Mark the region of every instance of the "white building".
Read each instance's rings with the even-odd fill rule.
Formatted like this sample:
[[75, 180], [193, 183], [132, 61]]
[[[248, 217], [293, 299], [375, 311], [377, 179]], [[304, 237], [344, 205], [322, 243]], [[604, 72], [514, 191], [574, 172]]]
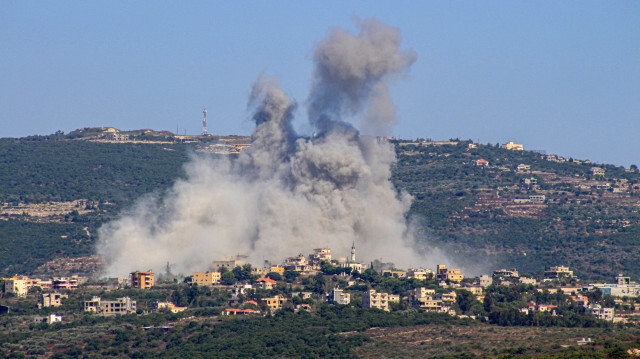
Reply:
[[345, 305], [350, 303], [350, 294], [348, 293], [344, 293], [342, 289], [336, 288], [331, 292], [329, 300], [332, 303], [336, 304]]

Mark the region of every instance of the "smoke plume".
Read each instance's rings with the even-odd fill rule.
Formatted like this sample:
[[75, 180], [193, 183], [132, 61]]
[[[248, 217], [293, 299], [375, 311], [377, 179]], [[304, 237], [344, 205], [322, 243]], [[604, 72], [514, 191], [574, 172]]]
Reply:
[[164, 194], [145, 197], [119, 219], [103, 226], [99, 233], [98, 253], [106, 259], [105, 275], [120, 275], [136, 270], [162, 270], [168, 261], [178, 273], [209, 270], [211, 261], [241, 254], [248, 255], [251, 263], [260, 264], [266, 259], [278, 263], [288, 256], [310, 253], [314, 247], [331, 247], [335, 257], [347, 256], [352, 243], [356, 243], [359, 260], [366, 261], [379, 258], [403, 267], [433, 265], [416, 253], [414, 240], [405, 217], [412, 199], [407, 193], [398, 193], [389, 180], [396, 153], [392, 145], [373, 136], [361, 136], [355, 125], [359, 125], [367, 135], [386, 134], [395, 119], [395, 111], [388, 93], [388, 83], [407, 70], [416, 58], [415, 52], [399, 50], [401, 39], [398, 30], [373, 19], [358, 21], [359, 34], [355, 35], [337, 28], [315, 48], [315, 73], [307, 108], [310, 122], [319, 132], [312, 138], [298, 136], [291, 126], [297, 105], [280, 90], [275, 79], [262, 76], [253, 84], [248, 107], [256, 126], [252, 136], [252, 146], [234, 160], [195, 156], [186, 166], [186, 176]]

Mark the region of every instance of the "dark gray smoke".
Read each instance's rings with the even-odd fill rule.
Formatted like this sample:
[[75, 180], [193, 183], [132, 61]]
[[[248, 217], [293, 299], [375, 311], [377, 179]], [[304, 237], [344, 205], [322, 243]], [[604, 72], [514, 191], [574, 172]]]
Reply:
[[380, 133], [393, 123], [393, 107], [387, 92], [386, 82], [415, 62], [415, 53], [399, 51], [400, 36], [397, 30], [372, 19], [359, 22], [360, 33], [355, 36], [341, 30], [334, 30], [325, 41], [319, 43], [315, 53], [316, 71], [308, 108], [310, 121], [320, 130], [319, 136], [312, 138], [298, 137], [292, 128], [296, 104], [279, 89], [275, 80], [262, 75], [253, 85], [248, 104], [257, 125], [252, 135], [252, 146], [235, 161], [198, 157], [186, 165], [187, 178], [178, 182], [161, 198], [149, 197], [141, 201], [125, 216], [101, 227], [98, 251], [107, 261], [106, 275], [118, 275], [137, 269], [161, 270], [169, 261], [177, 272], [209, 269], [210, 261], [238, 254], [248, 254], [253, 263], [261, 263], [265, 258], [279, 263], [285, 257], [308, 252], [317, 247], [331, 247], [336, 256], [347, 256], [352, 243], [356, 243], [359, 259], [366, 261], [379, 257], [402, 266], [422, 266], [435, 264], [413, 250], [414, 240], [404, 218], [412, 200], [408, 194], [397, 192], [389, 180], [396, 153], [392, 145], [370, 136], [360, 136], [357, 130], [342, 118], [359, 116], [361, 127], [372, 133]]

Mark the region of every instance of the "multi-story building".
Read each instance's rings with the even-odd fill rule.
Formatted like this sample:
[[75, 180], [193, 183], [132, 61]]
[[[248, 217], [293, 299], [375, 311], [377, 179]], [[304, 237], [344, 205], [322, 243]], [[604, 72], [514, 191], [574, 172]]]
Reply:
[[219, 283], [221, 278], [221, 272], [193, 272], [191, 282], [201, 286], [203, 285], [208, 286], [214, 285]]
[[262, 299], [270, 309], [272, 311], [274, 311], [282, 308], [284, 304], [288, 301], [287, 300], [283, 295], [279, 294], [278, 294], [273, 297], [269, 298], [264, 298]]
[[17, 277], [9, 278], [5, 279], [5, 293], [11, 293], [19, 297], [23, 297], [26, 296], [31, 286], [31, 282], [28, 277], [19, 277], [15, 276]]
[[278, 273], [282, 275], [285, 271], [285, 269], [283, 266], [277, 265], [271, 265], [270, 270], [270, 272]]
[[598, 319], [600, 319], [608, 321], [613, 321], [615, 315], [614, 308], [607, 308], [603, 307], [598, 304], [592, 304], [586, 307], [586, 311], [587, 313], [595, 315]]
[[42, 294], [40, 302], [38, 305], [40, 308], [45, 307], [57, 307], [61, 305], [61, 302], [62, 298], [68, 298], [68, 295], [63, 294], [55, 292], [53, 293], [46, 293]]
[[131, 314], [136, 312], [136, 302], [131, 300], [132, 299], [128, 297], [124, 297], [111, 301], [104, 301], [99, 297], [94, 297], [90, 300], [83, 302], [83, 310], [89, 312], [93, 312], [104, 315], [108, 315]]
[[260, 278], [256, 279], [256, 287], [260, 289], [271, 290], [277, 283], [278, 282], [268, 277], [263, 277], [265, 278]]
[[334, 288], [329, 297], [329, 302], [336, 304], [345, 305], [350, 303], [350, 294], [348, 293], [344, 293], [342, 289], [336, 288]]
[[235, 259], [228, 260], [214, 261], [212, 263], [212, 270], [215, 271], [220, 271], [221, 268], [224, 267], [229, 270], [231, 270], [238, 266], [243, 266], [246, 262], [243, 260], [237, 258]]
[[519, 276], [519, 272], [515, 269], [511, 268], [513, 269], [501, 269], [493, 271], [493, 276], [510, 277], [514, 278], [518, 278]]
[[544, 272], [544, 280], [550, 280], [562, 278], [574, 278], [574, 276], [573, 271], [569, 270], [569, 267], [561, 266], [556, 266], [552, 267], [548, 267]]
[[309, 271], [311, 269], [308, 262], [303, 254], [299, 254], [298, 256], [294, 257], [289, 257], [285, 259], [284, 267], [287, 270], [299, 272]]
[[407, 272], [401, 270], [397, 270], [385, 269], [381, 271], [381, 275], [385, 277], [393, 277], [401, 279], [407, 277]]
[[591, 170], [592, 175], [597, 176], [604, 176], [605, 174], [605, 169], [598, 167], [592, 167]]
[[424, 280], [429, 279], [433, 277], [433, 273], [431, 270], [427, 269], [420, 268], [418, 269], [414, 268], [410, 268], [407, 272], [407, 278], [414, 278], [420, 280]]
[[445, 305], [441, 298], [437, 298], [436, 295], [435, 290], [422, 287], [410, 291], [410, 298], [412, 305], [416, 308], [431, 312], [442, 312], [446, 313], [450, 310], [449, 306]]
[[478, 283], [481, 287], [486, 288], [491, 285], [493, 284], [493, 278], [490, 276], [485, 274], [485, 275], [480, 275]]
[[78, 276], [74, 276], [70, 277], [54, 277], [52, 281], [52, 288], [56, 290], [66, 289], [70, 290], [74, 290], [78, 288]]
[[437, 266], [436, 279], [440, 281], [444, 281], [448, 280], [454, 282], [460, 282], [464, 279], [464, 275], [461, 273], [460, 269], [447, 269], [445, 265], [441, 264]]
[[137, 272], [132, 272], [130, 276], [131, 280], [131, 287], [134, 288], [144, 289], [148, 289], [154, 286], [154, 273], [150, 271], [145, 272], [135, 271]]
[[388, 293], [376, 293], [376, 290], [371, 289], [363, 293], [362, 300], [362, 304], [363, 308], [375, 308], [387, 311], [389, 311], [388, 300]]
[[309, 262], [314, 265], [318, 265], [321, 261], [331, 262], [331, 249], [329, 248], [316, 248], [315, 250], [314, 248], [314, 253], [309, 255]]

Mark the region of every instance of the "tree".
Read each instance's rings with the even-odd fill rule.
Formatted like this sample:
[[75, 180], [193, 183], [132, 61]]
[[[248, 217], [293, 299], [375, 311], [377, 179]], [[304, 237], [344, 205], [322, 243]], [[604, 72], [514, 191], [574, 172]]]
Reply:
[[230, 271], [225, 271], [227, 272], [222, 273], [220, 282], [225, 285], [232, 285], [236, 283], [237, 282], [237, 278], [235, 277], [234, 273]]
[[463, 313], [467, 313], [471, 308], [476, 300], [474, 294], [467, 290], [458, 290], [456, 298], [456, 302], [458, 306]]

